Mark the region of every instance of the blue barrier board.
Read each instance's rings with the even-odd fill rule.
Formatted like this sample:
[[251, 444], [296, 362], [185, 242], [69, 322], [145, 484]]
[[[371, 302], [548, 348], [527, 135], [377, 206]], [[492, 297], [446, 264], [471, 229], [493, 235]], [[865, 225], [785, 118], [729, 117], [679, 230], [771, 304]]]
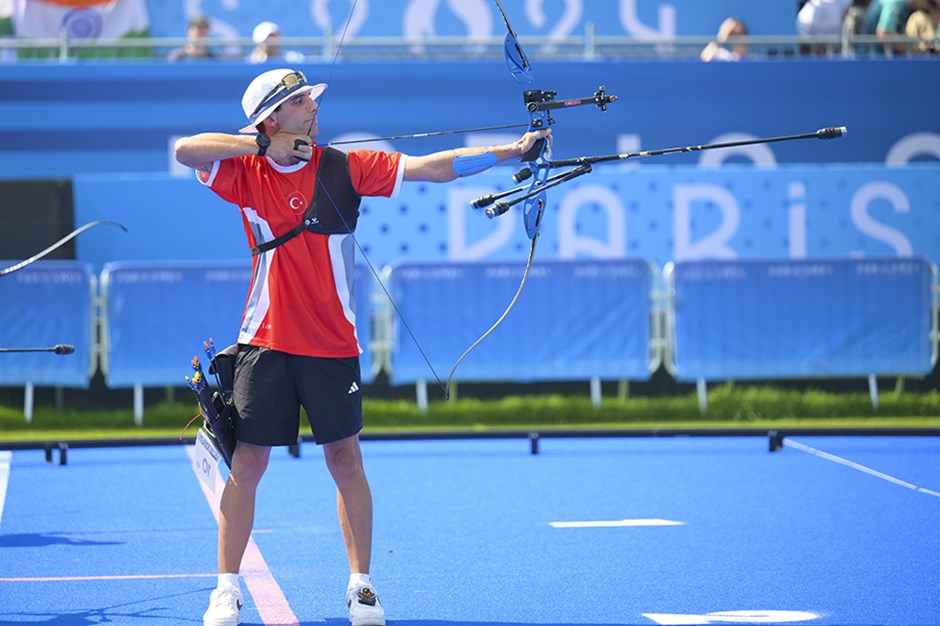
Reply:
[[[74, 346], [74, 353], [60, 355], [47, 352], [9, 353], [0, 354], [0, 385], [17, 386], [29, 383], [36, 385], [83, 388], [88, 388], [93, 368], [94, 343], [93, 326], [93, 300], [96, 279], [89, 264], [76, 261], [37, 261], [0, 279], [0, 349], [47, 348], [60, 344]], [[0, 267], [10, 267], [14, 262], [0, 262]]]
[[932, 371], [932, 320], [934, 309], [935, 268], [923, 258], [786, 262], [766, 261], [677, 263], [672, 274], [674, 289], [674, 354], [677, 379], [686, 381], [701, 379], [707, 380], [921, 374]]
[[[511, 380], [521, 382], [540, 380], [647, 379], [650, 374], [651, 313], [654, 272], [647, 260], [629, 260], [574, 262], [536, 262], [516, 306], [497, 329], [468, 356], [458, 369], [456, 379], [467, 381]], [[391, 291], [402, 315], [394, 321], [390, 379], [395, 385], [433, 378], [433, 373], [421, 354], [422, 349], [440, 377], [444, 376], [465, 350], [501, 316], [513, 297], [523, 276], [523, 265], [510, 263], [406, 264], [393, 266], [390, 279]], [[414, 332], [414, 339], [407, 335], [401, 317]]]

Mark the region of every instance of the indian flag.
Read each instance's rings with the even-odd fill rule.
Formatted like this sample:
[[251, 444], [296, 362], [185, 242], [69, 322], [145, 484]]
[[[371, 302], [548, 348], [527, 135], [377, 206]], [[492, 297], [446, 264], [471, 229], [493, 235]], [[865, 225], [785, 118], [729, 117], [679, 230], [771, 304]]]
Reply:
[[[59, 38], [66, 34], [69, 42], [96, 41], [104, 42], [124, 38], [149, 37], [149, 16], [145, 0], [14, 0], [13, 24], [16, 35], [21, 38]], [[141, 50], [114, 49], [108, 50], [106, 56], [140, 55]], [[103, 56], [95, 53], [95, 49], [78, 49], [83, 51], [82, 56]]]
[[12, 20], [14, 7], [13, 4], [13, 0], [0, 0], [0, 36], [4, 37], [13, 35], [13, 29]]
[[[0, 38], [12, 38], [14, 34], [13, 27], [13, 0], [0, 0]], [[0, 62], [4, 62], [12, 60], [16, 56], [15, 49], [9, 48], [0, 48]]]

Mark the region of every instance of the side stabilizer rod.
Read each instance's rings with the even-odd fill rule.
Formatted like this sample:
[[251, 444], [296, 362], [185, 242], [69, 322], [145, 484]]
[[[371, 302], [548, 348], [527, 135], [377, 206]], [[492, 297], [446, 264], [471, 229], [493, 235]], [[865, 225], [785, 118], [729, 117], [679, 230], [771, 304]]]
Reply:
[[703, 145], [694, 145], [636, 152], [606, 155], [582, 157], [548, 162], [548, 167], [564, 167], [592, 163], [608, 162], [640, 157], [658, 156], [667, 154], [685, 152], [694, 152], [706, 150], [788, 141], [812, 138], [827, 140], [846, 136], [848, 131], [846, 126], [823, 128], [811, 133], [800, 134], [766, 138], [761, 138]]

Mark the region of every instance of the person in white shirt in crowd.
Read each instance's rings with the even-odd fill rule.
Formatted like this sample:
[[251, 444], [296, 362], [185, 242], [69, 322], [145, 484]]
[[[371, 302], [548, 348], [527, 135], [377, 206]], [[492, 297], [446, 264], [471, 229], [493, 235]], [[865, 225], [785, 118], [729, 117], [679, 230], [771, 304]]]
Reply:
[[852, 0], [808, 0], [799, 11], [796, 24], [798, 34], [802, 36], [839, 36], [842, 32], [844, 19], [848, 10], [852, 5]]
[[[817, 38], [822, 37], [842, 37], [846, 15], [854, 0], [809, 0], [804, 3], [797, 16], [796, 24], [797, 32], [800, 36]], [[812, 51], [819, 54], [826, 54], [827, 47], [821, 44], [813, 47]]]
[[280, 27], [275, 22], [265, 21], [258, 24], [253, 30], [252, 39], [255, 45], [247, 60], [251, 63], [262, 63], [274, 60], [282, 61], [295, 65], [304, 61], [304, 54], [293, 50], [283, 51], [280, 44], [281, 34]]

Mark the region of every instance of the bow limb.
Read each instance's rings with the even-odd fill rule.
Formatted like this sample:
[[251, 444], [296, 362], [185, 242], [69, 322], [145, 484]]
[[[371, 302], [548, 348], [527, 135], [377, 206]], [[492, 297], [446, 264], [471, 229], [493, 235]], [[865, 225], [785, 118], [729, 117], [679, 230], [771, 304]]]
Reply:
[[4, 276], [23, 269], [29, 265], [41, 259], [62, 246], [82, 233], [90, 229], [100, 225], [111, 224], [119, 227], [127, 233], [127, 228], [118, 222], [106, 220], [96, 220], [74, 230], [70, 233], [42, 251], [23, 261], [0, 271], [0, 276]]
[[[445, 385], [445, 400], [450, 398], [450, 387], [457, 369], [463, 360], [494, 331], [507, 317], [520, 297], [526, 283], [532, 265], [546, 202], [545, 185], [549, 175], [547, 141], [543, 137], [520, 159], [527, 164], [532, 181], [523, 197], [512, 203], [523, 202], [523, 219], [527, 235], [531, 240], [530, 250], [523, 275], [518, 288], [508, 307], [492, 326], [482, 335], [456, 360]], [[520, 44], [515, 31], [499, 0], [494, 0], [505, 24], [507, 32], [504, 42], [504, 49], [507, 65], [514, 79], [522, 90], [529, 118], [528, 131], [544, 130], [553, 122], [546, 108], [532, 106], [537, 102], [550, 101], [556, 93], [540, 91], [534, 88], [534, 78], [528, 58]], [[501, 210], [486, 213], [492, 218], [503, 213], [512, 205], [508, 204]]]
[[445, 387], [445, 400], [449, 400], [450, 396], [450, 389], [454, 375], [461, 362], [499, 326], [509, 314], [514, 307], [520, 296], [526, 283], [530, 270], [532, 266], [538, 237], [538, 233], [531, 239], [530, 251], [521, 282], [515, 294], [507, 308], [494, 324], [469, 347], [464, 352], [455, 363], [450, 372]]

